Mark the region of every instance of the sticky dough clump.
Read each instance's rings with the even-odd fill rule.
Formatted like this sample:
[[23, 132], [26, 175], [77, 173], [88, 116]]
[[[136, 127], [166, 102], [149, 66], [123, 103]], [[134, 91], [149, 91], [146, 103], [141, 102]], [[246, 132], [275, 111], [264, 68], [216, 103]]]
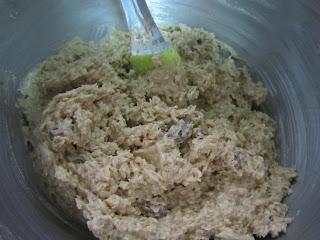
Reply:
[[157, 67], [143, 76], [136, 75], [129, 64], [129, 34], [117, 31], [108, 39], [99, 44], [89, 44], [76, 39], [69, 43], [55, 55], [46, 60], [30, 74], [29, 81], [22, 91], [25, 96], [21, 104], [28, 122], [26, 133], [35, 161], [35, 167], [40, 170], [49, 186], [50, 195], [64, 207], [84, 220], [95, 236], [100, 239], [196, 239], [253, 240], [254, 236], [263, 237], [269, 234], [274, 237], [284, 230], [291, 219], [286, 217], [287, 207], [281, 200], [290, 192], [290, 182], [295, 176], [294, 170], [279, 166], [275, 159], [274, 128], [272, 119], [258, 109], [268, 93], [260, 82], [254, 82], [247, 70], [233, 51], [215, 39], [213, 35], [201, 29], [191, 29], [185, 25], [162, 28], [165, 38], [179, 53], [182, 59], [181, 65], [175, 68]]

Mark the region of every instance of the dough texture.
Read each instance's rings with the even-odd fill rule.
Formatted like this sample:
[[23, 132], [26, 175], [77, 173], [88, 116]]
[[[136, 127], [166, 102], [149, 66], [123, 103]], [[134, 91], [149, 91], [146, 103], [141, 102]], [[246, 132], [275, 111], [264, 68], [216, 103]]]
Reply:
[[260, 82], [255, 82], [234, 52], [215, 39], [213, 35], [201, 29], [180, 25], [162, 28], [165, 38], [179, 53], [183, 60], [180, 66], [173, 68], [162, 67], [158, 59], [154, 58], [155, 68], [144, 76], [137, 76], [129, 65], [129, 33], [114, 32], [110, 38], [98, 44], [86, 43], [78, 39], [69, 42], [55, 55], [46, 60], [30, 74], [28, 83], [22, 90], [24, 98], [20, 103], [24, 113], [26, 135], [36, 166], [46, 181], [52, 198], [71, 213], [82, 217], [95, 236], [102, 240], [113, 239], [144, 240], [163, 239], [185, 239], [248, 240], [269, 235], [275, 237], [285, 230], [292, 219], [286, 216], [287, 206], [281, 201], [290, 191], [291, 181], [296, 175], [294, 170], [280, 166], [275, 160], [275, 149], [273, 120], [258, 109], [268, 93]]

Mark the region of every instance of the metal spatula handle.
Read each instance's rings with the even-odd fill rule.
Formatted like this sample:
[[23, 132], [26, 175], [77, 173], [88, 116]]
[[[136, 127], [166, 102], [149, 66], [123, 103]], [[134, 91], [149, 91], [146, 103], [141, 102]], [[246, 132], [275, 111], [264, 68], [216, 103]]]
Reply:
[[159, 30], [150, 12], [145, 0], [121, 0], [122, 5], [126, 18], [129, 30], [131, 34], [131, 55], [140, 55], [155, 54], [161, 52], [169, 47]]

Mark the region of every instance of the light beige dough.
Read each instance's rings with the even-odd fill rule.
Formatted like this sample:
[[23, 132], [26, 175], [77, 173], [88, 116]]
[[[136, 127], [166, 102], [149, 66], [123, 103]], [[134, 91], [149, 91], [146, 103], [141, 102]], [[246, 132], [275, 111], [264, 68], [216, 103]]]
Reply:
[[30, 74], [28, 83], [22, 90], [25, 98], [20, 102], [28, 122], [26, 136], [33, 149], [35, 164], [48, 183], [51, 196], [69, 211], [82, 217], [95, 236], [101, 240], [114, 239], [183, 239], [250, 240], [270, 234], [274, 237], [285, 230], [292, 218], [286, 217], [287, 207], [281, 200], [290, 192], [291, 180], [296, 176], [293, 170], [280, 166], [275, 160], [274, 128], [272, 119], [263, 112], [256, 110], [265, 99], [267, 92], [260, 82], [254, 82], [246, 68], [232, 51], [216, 40], [212, 34], [203, 30], [180, 26], [162, 28], [164, 36], [183, 58], [182, 65], [172, 69], [163, 68], [155, 57], [155, 69], [143, 76], [137, 76], [129, 66], [129, 34], [117, 31], [108, 39], [97, 45], [75, 40], [69, 43], [56, 55], [49, 58]]

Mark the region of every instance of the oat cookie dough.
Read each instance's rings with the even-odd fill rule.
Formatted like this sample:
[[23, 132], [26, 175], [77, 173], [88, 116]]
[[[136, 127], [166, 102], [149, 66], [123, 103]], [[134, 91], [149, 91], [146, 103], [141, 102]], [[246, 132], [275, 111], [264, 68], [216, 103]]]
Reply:
[[46, 60], [30, 74], [28, 84], [21, 90], [25, 98], [20, 101], [26, 124], [25, 131], [35, 163], [49, 187], [50, 196], [71, 213], [81, 217], [96, 237], [102, 240], [112, 239], [149, 240], [158, 239], [169, 240], [180, 239], [250, 240], [268, 235], [275, 237], [285, 230], [292, 219], [286, 216], [287, 206], [281, 201], [290, 191], [291, 180], [296, 176], [293, 170], [280, 166], [275, 160], [274, 128], [272, 119], [258, 109], [268, 93], [261, 83], [253, 81], [245, 66], [241, 65], [235, 54], [215, 39], [213, 35], [201, 29], [192, 29], [183, 25], [162, 28], [165, 37], [182, 57], [182, 64], [174, 69], [163, 68], [155, 57], [156, 68], [143, 76], [137, 76], [129, 65], [129, 33], [114, 32], [110, 38], [99, 44], [89, 44], [77, 39], [70, 42], [55, 55]]

